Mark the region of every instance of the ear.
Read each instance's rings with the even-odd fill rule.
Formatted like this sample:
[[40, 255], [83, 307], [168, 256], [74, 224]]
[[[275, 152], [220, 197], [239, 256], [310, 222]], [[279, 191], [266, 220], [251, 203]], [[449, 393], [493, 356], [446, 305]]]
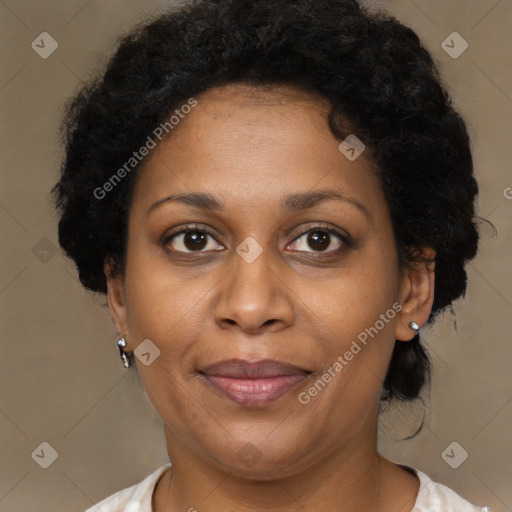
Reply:
[[395, 339], [403, 341], [408, 341], [414, 338], [415, 332], [409, 326], [410, 322], [415, 321], [421, 328], [426, 322], [431, 312], [434, 297], [435, 261], [436, 251], [430, 248], [422, 248], [418, 250], [423, 254], [424, 262], [411, 264], [401, 270], [399, 301], [402, 307], [397, 316], [397, 321], [395, 331]]
[[126, 300], [124, 284], [124, 279], [122, 275], [113, 274], [111, 265], [108, 262], [104, 264], [104, 272], [107, 278], [107, 297], [110, 316], [120, 336], [121, 337], [125, 337], [126, 345], [125, 351], [130, 353], [130, 338], [127, 326]]

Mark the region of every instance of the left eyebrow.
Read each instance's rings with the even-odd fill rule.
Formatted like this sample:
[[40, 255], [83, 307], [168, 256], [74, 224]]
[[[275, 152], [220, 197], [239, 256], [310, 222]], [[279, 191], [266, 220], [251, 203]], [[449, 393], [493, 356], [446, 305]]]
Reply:
[[364, 205], [354, 198], [343, 192], [333, 189], [324, 189], [322, 190], [316, 190], [304, 193], [291, 194], [286, 197], [281, 204], [281, 208], [288, 212], [301, 211], [312, 208], [321, 202], [327, 200], [335, 200], [339, 202], [344, 202], [356, 207], [368, 217], [371, 219], [371, 215]]

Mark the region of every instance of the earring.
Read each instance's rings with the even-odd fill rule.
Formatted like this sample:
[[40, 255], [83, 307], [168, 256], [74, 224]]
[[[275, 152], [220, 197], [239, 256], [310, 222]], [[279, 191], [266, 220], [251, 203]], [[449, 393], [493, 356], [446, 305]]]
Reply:
[[419, 326], [415, 321], [411, 321], [409, 325], [410, 328], [415, 331], [415, 335], [418, 335], [419, 331]]
[[117, 345], [119, 349], [120, 353], [120, 356], [123, 362], [123, 366], [126, 368], [129, 368], [131, 363], [129, 356], [125, 353], [123, 349], [126, 347], [126, 342], [123, 336], [122, 338], [118, 340]]

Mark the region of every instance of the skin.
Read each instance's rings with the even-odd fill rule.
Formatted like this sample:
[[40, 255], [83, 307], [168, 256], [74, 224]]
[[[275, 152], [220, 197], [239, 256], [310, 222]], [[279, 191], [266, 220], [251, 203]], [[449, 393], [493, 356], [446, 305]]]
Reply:
[[[434, 290], [434, 264], [418, 264], [408, 269], [399, 265], [388, 208], [368, 149], [351, 162], [337, 149], [340, 141], [331, 134], [326, 121], [330, 106], [326, 100], [284, 85], [264, 88], [235, 84], [209, 90], [197, 98], [198, 104], [148, 156], [138, 176], [129, 215], [126, 268], [123, 275], [111, 276], [107, 265], [109, 311], [130, 352], [148, 338], [160, 349], [160, 355], [148, 366], [133, 358], [151, 402], [163, 420], [168, 454], [173, 466], [158, 482], [153, 497], [154, 512], [195, 509], [201, 512], [226, 511], [411, 511], [419, 489], [418, 478], [378, 454], [376, 445], [379, 395], [396, 338], [408, 342], [415, 335], [408, 325], [413, 319], [422, 327], [431, 312]], [[274, 402], [258, 408], [242, 407], [211, 388], [197, 373], [198, 368], [228, 358], [277, 359], [313, 372], [297, 389]], [[299, 403], [298, 394], [306, 390], [351, 346], [352, 341], [397, 302], [403, 307], [308, 404]], [[329, 199], [303, 211], [285, 212], [279, 207], [285, 195], [334, 188], [361, 203], [366, 212], [350, 203]], [[221, 211], [210, 211], [172, 200], [147, 213], [154, 203], [177, 192], [209, 192], [225, 205]], [[331, 234], [322, 250], [308, 242], [308, 234], [320, 223], [352, 237], [351, 247]], [[197, 250], [180, 235], [164, 240], [190, 222], [213, 232]], [[235, 250], [250, 235], [263, 249], [259, 257], [249, 264]], [[257, 455], [250, 466], [238, 455], [244, 445]], [[425, 253], [433, 259], [435, 252], [425, 248]]]

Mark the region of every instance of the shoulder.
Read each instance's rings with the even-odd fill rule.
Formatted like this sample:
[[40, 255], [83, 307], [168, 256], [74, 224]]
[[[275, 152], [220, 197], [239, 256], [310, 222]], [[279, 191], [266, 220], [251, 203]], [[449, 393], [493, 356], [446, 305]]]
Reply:
[[171, 465], [171, 463], [167, 463], [156, 470], [148, 476], [143, 481], [115, 493], [89, 508], [84, 512], [96, 512], [100, 510], [103, 512], [118, 512], [118, 510], [126, 510], [126, 512], [152, 512], [151, 504], [153, 492], [156, 484], [159, 478]]
[[449, 488], [439, 483], [432, 481], [427, 475], [411, 467], [420, 480], [420, 488], [416, 502], [412, 512], [491, 512], [490, 507], [480, 507], [466, 500]]

